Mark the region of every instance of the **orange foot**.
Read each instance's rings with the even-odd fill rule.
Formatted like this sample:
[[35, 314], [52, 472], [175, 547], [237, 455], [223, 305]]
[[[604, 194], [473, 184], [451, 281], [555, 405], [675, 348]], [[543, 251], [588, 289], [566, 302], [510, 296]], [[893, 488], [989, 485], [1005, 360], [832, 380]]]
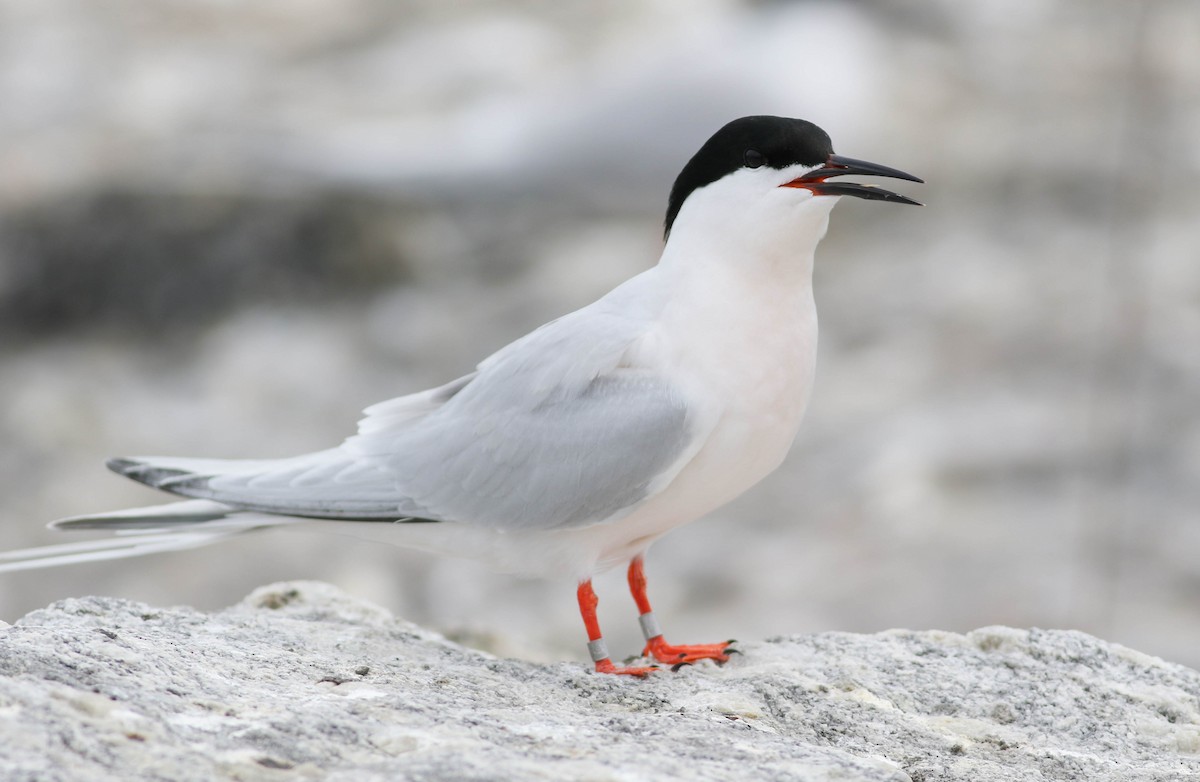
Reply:
[[642, 667], [634, 666], [617, 666], [608, 658], [597, 661], [595, 664], [595, 669], [597, 673], [633, 676], [644, 678], [651, 674], [661, 670], [656, 666], [646, 666]]
[[720, 664], [728, 661], [731, 654], [740, 653], [731, 647], [734, 641], [712, 644], [684, 645], [673, 645], [666, 643], [662, 635], [650, 638], [643, 652], [643, 656], [651, 657], [660, 662], [676, 666], [693, 663], [700, 660], [710, 659]]

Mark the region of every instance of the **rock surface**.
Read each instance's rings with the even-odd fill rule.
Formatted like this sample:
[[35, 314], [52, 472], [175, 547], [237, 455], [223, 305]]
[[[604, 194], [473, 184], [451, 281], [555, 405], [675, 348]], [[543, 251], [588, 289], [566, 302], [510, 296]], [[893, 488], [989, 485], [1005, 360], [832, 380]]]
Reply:
[[868, 635], [829, 633], [742, 644], [745, 654], [721, 669], [705, 664], [641, 681], [594, 675], [579, 663], [537, 665], [465, 649], [320, 582], [289, 582], [260, 588], [235, 607], [211, 614], [99, 597], [64, 600], [0, 630], [0, 777], [6, 780], [144, 779], [517, 780], [920, 780], [1179, 780], [1200, 778], [1200, 673], [1076, 632], [986, 628], [967, 634], [897, 631]]

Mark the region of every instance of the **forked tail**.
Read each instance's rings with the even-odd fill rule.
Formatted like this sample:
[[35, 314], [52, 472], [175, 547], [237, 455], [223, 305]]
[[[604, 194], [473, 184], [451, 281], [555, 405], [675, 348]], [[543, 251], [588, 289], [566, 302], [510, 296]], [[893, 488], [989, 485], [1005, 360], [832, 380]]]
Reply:
[[66, 530], [94, 530], [114, 533], [113, 537], [26, 549], [0, 553], [0, 573], [43, 568], [93, 561], [124, 558], [205, 546], [239, 534], [263, 528], [304, 522], [300, 520], [249, 512], [241, 512], [220, 503], [204, 500], [189, 500], [170, 504], [73, 517], [53, 522], [50, 528]]

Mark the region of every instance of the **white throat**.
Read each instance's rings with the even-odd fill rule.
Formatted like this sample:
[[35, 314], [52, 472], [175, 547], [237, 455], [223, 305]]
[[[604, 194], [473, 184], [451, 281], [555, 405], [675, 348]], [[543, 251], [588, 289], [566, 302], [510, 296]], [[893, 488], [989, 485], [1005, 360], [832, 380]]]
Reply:
[[814, 251], [827, 230], [830, 211], [840, 198], [827, 196], [815, 197], [803, 191], [773, 185], [755, 170], [737, 172], [691, 194], [677, 215], [659, 264], [665, 271], [686, 276], [701, 274], [724, 278], [729, 276], [787, 287], [810, 286]]

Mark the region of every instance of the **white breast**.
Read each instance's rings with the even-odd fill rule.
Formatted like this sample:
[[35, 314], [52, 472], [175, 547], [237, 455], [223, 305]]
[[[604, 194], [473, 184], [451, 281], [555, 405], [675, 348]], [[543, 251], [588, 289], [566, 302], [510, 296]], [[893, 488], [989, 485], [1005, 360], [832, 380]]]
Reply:
[[622, 564], [672, 528], [694, 520], [731, 501], [775, 470], [790, 449], [810, 398], [815, 368], [817, 340], [817, 319], [810, 286], [772, 286], [761, 290], [741, 289], [731, 280], [713, 280], [711, 297], [697, 290], [666, 312], [657, 346], [668, 354], [658, 358], [669, 363], [698, 417], [712, 416], [711, 432], [695, 455], [662, 492], [622, 520], [568, 533], [591, 539], [600, 568]]

